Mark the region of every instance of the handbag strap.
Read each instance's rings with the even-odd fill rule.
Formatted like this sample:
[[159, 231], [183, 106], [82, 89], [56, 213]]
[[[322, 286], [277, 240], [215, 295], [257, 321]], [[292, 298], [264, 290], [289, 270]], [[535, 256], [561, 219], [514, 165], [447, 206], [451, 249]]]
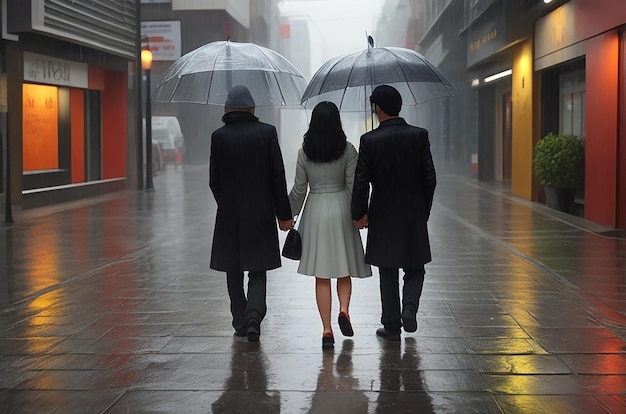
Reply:
[[298, 214], [294, 215], [294, 219], [292, 228], [296, 229], [295, 228], [301, 213], [304, 208], [305, 205], [309, 194], [309, 191], [307, 191], [307, 194], [306, 194], [301, 208]]

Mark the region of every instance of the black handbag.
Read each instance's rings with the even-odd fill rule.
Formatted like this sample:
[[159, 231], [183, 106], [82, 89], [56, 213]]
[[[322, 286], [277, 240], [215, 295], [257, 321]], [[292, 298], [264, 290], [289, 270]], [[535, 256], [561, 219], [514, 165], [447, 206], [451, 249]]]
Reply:
[[300, 260], [302, 252], [302, 247], [301, 236], [295, 227], [297, 221], [300, 216], [296, 216], [292, 227], [289, 231], [286, 238], [282, 251], [282, 256], [294, 260]]
[[295, 228], [291, 228], [288, 233], [282, 251], [282, 256], [294, 260], [300, 260], [302, 251], [301, 236]]

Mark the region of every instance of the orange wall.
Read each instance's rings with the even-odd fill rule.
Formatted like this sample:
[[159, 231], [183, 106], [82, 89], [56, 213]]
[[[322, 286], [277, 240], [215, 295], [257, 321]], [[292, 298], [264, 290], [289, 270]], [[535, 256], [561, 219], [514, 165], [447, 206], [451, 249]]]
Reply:
[[616, 226], [617, 186], [618, 123], [617, 115], [618, 111], [618, 44], [618, 32], [610, 32], [587, 40], [586, 47], [586, 116], [585, 141], [586, 150], [585, 203], [585, 218], [595, 222], [612, 226]]
[[619, 89], [620, 93], [620, 119], [623, 121], [619, 123], [619, 146], [618, 167], [619, 171], [618, 184], [618, 215], [616, 228], [626, 229], [626, 34], [623, 32], [620, 41], [620, 54], [622, 61], [620, 67], [620, 77], [621, 81]]
[[79, 183], [85, 181], [85, 125], [84, 121], [85, 117], [84, 110], [84, 91], [81, 89], [70, 88], [71, 126], [71, 177], [72, 183]]
[[127, 171], [127, 74], [121, 71], [107, 70], [105, 76], [105, 89], [102, 94], [102, 157], [103, 179], [118, 178], [126, 177]]
[[105, 90], [105, 79], [106, 69], [99, 67], [90, 65], [88, 69], [88, 89], [93, 90]]
[[59, 169], [58, 148], [59, 144], [58, 135], [58, 94], [57, 87], [31, 84], [23, 84], [23, 107], [22, 128], [23, 140], [23, 171], [30, 171], [50, 169]]
[[575, 22], [571, 22], [575, 33], [575, 41], [577, 42], [591, 37], [595, 35], [620, 26], [624, 24], [624, 13], [625, 7], [624, 0], [577, 0], [572, 3], [575, 10]]
[[532, 169], [533, 141], [533, 51], [532, 40], [528, 40], [521, 45], [513, 61], [512, 74], [512, 152], [511, 190], [513, 194], [530, 200], [532, 196], [532, 180], [533, 176]]

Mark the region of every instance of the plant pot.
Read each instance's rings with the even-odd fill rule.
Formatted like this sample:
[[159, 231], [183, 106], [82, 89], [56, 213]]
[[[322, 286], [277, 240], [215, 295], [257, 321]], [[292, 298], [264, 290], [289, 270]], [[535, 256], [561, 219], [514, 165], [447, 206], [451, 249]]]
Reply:
[[546, 202], [547, 206], [556, 210], [564, 212], [570, 214], [574, 212], [576, 189], [574, 188], [564, 188], [544, 187], [546, 198]]

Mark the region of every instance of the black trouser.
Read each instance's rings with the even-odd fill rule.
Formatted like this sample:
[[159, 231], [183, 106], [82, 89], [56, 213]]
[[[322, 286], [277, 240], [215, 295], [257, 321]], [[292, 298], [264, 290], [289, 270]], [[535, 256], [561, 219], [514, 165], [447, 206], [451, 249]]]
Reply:
[[[382, 310], [381, 322], [386, 329], [392, 333], [399, 332], [402, 326], [401, 317], [401, 306], [399, 288], [399, 268], [379, 268], [380, 278], [380, 286]], [[423, 287], [425, 271], [423, 266], [418, 269], [404, 269], [404, 280], [402, 292], [402, 308], [409, 306], [413, 306], [417, 312]]]
[[244, 289], [244, 271], [237, 272], [227, 272], [227, 283], [231, 306], [231, 313], [233, 318], [232, 325], [237, 331], [245, 331], [250, 320], [256, 320], [260, 323], [266, 315], [266, 271], [252, 271], [248, 272], [248, 284], [247, 299]]

